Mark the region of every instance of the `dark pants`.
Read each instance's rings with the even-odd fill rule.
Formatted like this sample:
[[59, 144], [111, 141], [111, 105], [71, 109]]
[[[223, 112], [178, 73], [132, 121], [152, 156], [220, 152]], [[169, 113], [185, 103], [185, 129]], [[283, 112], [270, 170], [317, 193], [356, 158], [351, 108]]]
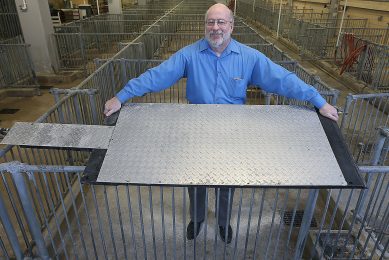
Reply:
[[[216, 214], [219, 226], [228, 226], [227, 220], [229, 221], [231, 217], [232, 204], [233, 200], [234, 188], [223, 187], [225, 188], [215, 188], [215, 198], [217, 198], [219, 192], [219, 198], [215, 200], [215, 209], [217, 209], [217, 203], [219, 203], [218, 207], [218, 211], [215, 210], [215, 214]], [[190, 214], [191, 220], [195, 222], [199, 222], [204, 221], [205, 214], [206, 210], [205, 207], [206, 191], [205, 187], [188, 187], [188, 191], [190, 200]], [[196, 196], [196, 205], [195, 202], [195, 194]], [[195, 206], [196, 208], [196, 216], [195, 213]], [[195, 193], [195, 188], [197, 189]], [[229, 216], [227, 215], [229, 212]]]

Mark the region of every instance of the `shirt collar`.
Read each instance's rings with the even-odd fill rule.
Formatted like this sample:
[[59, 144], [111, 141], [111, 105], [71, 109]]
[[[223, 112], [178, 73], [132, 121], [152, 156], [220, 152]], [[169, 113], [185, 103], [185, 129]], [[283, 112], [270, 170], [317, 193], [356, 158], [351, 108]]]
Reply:
[[[224, 55], [228, 54], [231, 52], [240, 53], [240, 50], [237, 43], [234, 39], [231, 38], [231, 40], [227, 47], [224, 51]], [[208, 41], [204, 38], [203, 38], [200, 43], [199, 50], [201, 52], [208, 49], [211, 51], [212, 51], [211, 47], [209, 45]]]

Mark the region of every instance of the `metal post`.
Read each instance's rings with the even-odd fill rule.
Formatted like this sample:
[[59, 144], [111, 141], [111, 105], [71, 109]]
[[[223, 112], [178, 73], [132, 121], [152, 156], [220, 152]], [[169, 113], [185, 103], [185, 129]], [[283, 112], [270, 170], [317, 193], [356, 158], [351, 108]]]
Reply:
[[98, 125], [98, 118], [96, 104], [95, 95], [97, 92], [97, 90], [93, 89], [88, 89], [88, 94], [89, 96], [91, 109], [92, 115], [93, 124]]
[[[373, 155], [370, 164], [372, 166], [377, 166], [379, 163], [381, 155], [385, 142], [389, 135], [389, 132], [385, 129], [380, 128], [379, 131]], [[362, 195], [361, 198], [360, 203], [356, 210], [357, 210], [356, 213], [358, 217], [363, 218], [364, 214], [363, 206], [367, 197], [369, 190], [372, 178], [372, 174], [367, 173], [367, 176], [366, 185], [368, 188], [361, 191]]]
[[97, 49], [100, 51], [101, 51], [101, 47], [98, 35], [98, 33], [101, 33], [98, 30], [99, 27], [96, 25], [97, 21], [95, 20], [93, 21], [95, 36], [95, 40], [97, 45]]
[[30, 230], [32, 237], [34, 240], [37, 247], [38, 252], [39, 256], [43, 259], [50, 259], [48, 251], [46, 247], [44, 238], [41, 232], [40, 224], [38, 221], [34, 211], [33, 204], [31, 200], [31, 197], [28, 191], [28, 188], [25, 182], [24, 178], [24, 174], [19, 171], [19, 169], [11, 169], [10, 171], [19, 195], [22, 205], [23, 211], [26, 217], [26, 220]]
[[125, 59], [121, 58], [123, 59], [120, 59], [121, 75], [121, 85], [123, 85], [127, 83], [128, 79], [127, 71], [126, 67], [126, 63]]
[[265, 92], [265, 105], [270, 105], [271, 101], [271, 98], [272, 94], [267, 92]]
[[362, 54], [359, 63], [358, 61], [357, 74], [357, 78], [359, 81], [362, 77], [362, 75], [365, 65], [365, 64], [367, 60], [369, 47], [370, 45], [368, 44], [364, 50]]
[[309, 196], [304, 210], [304, 214], [301, 225], [296, 245], [296, 249], [294, 257], [294, 259], [301, 259], [302, 257], [303, 252], [306, 240], [309, 233], [310, 224], [313, 217], [315, 207], [318, 195], [319, 190], [317, 189], [311, 189], [309, 192]]
[[[54, 95], [55, 102], [56, 104], [59, 103], [60, 99], [60, 94], [58, 90], [60, 89], [57, 88], [52, 88], [51, 90], [50, 88], [50, 93]], [[65, 123], [62, 107], [61, 105], [59, 106], [58, 107], [58, 114], [60, 122], [61, 123]]]
[[100, 13], [99, 0], [96, 0], [97, 12], [98, 16]]
[[79, 39], [80, 48], [81, 58], [82, 66], [83, 64], [84, 75], [87, 76], [87, 61], [84, 46], [82, 37], [82, 33], [80, 33], [82, 32], [78, 33]]
[[2, 198], [2, 196], [0, 196], [0, 218], [6, 233], [15, 255], [16, 259], [20, 260], [24, 258], [23, 253], [18, 240], [17, 235], [15, 231], [9, 216], [7, 212], [7, 209]]
[[346, 99], [346, 102], [344, 107], [342, 121], [341, 120], [340, 130], [343, 132], [348, 115], [351, 104], [354, 99], [352, 95], [353, 94], [349, 94]]
[[340, 91], [335, 89], [332, 90], [332, 91], [334, 95], [333, 96], [332, 100], [331, 105], [336, 106], [337, 104], [338, 99], [340, 94]]
[[76, 93], [75, 95], [74, 93], [73, 99], [73, 103], [76, 117], [76, 121], [78, 124], [82, 124], [82, 121], [81, 110], [78, 98], [78, 93]]
[[280, 2], [279, 13], [278, 17], [277, 32], [276, 36], [277, 38], [279, 37], [279, 33], [280, 23], [281, 18], [282, 4], [282, 0]]
[[378, 63], [375, 67], [372, 81], [371, 86], [373, 89], [377, 89], [383, 82], [386, 77], [385, 76], [387, 73], [385, 69], [389, 64], [388, 60], [389, 54], [389, 49], [386, 47], [378, 47], [376, 44], [375, 49], [379, 49], [379, 51], [377, 56], [380, 57]]
[[114, 65], [114, 64], [112, 60], [107, 61], [109, 62], [108, 66], [110, 75], [111, 75], [110, 80], [111, 78], [111, 82], [112, 92], [114, 96], [116, 92], [115, 80]]
[[345, 0], [344, 7], [343, 6], [343, 11], [342, 15], [341, 22], [338, 35], [335, 48], [338, 48], [339, 44], [340, 37], [342, 29], [344, 18], [347, 6], [347, 4], [348, 0]]
[[384, 45], [389, 45], [389, 23], [387, 23], [387, 27], [385, 33], [384, 39], [382, 43]]

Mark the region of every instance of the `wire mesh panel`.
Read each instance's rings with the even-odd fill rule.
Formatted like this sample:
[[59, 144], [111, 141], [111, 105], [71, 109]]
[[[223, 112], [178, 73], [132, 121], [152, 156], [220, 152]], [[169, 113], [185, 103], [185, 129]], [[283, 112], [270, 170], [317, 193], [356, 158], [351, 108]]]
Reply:
[[383, 92], [388, 90], [389, 82], [389, 63], [388, 59], [389, 55], [389, 49], [385, 46], [373, 43], [373, 42], [357, 37], [351, 33], [342, 33], [339, 46], [336, 50], [335, 62], [339, 67], [341, 73], [346, 72], [363, 81], [371, 88], [378, 91]]
[[[318, 57], [326, 59], [338, 59], [341, 55], [341, 72], [348, 71], [358, 79], [362, 80], [368, 84], [371, 88], [381, 91], [387, 90], [388, 72], [388, 52], [384, 45], [387, 45], [389, 37], [389, 28], [373, 28], [367, 27], [367, 18], [357, 19], [351, 18], [343, 19], [323, 18], [323, 14], [317, 16], [310, 12], [306, 13], [304, 9], [301, 14], [296, 10], [287, 9], [282, 11], [279, 28], [277, 19], [278, 15], [277, 5], [270, 6], [265, 2], [261, 1], [258, 3], [247, 1], [238, 5], [238, 13], [254, 21], [258, 21], [270, 29], [289, 39], [301, 48], [302, 53], [311, 57]], [[339, 45], [338, 38], [338, 33], [342, 33], [342, 39]], [[344, 39], [343, 35], [351, 36], [354, 40]]]
[[[377, 254], [386, 257], [389, 252], [388, 245], [389, 237], [388, 233], [389, 229], [388, 221], [389, 217], [389, 207], [387, 202], [389, 199], [389, 177], [388, 173], [370, 172], [362, 175], [366, 180], [369, 189], [362, 196], [363, 202], [359, 208], [357, 219], [358, 225], [356, 226], [357, 232], [354, 232], [357, 234], [356, 239], [360, 241], [361, 246], [358, 248], [362, 255], [368, 255]], [[387, 154], [384, 155], [386, 159]]]
[[376, 139], [377, 127], [382, 126], [386, 126], [388, 123], [388, 116], [387, 112], [388, 106], [388, 94], [381, 93], [383, 94], [349, 95], [344, 108], [344, 114], [341, 121], [341, 130], [345, 138], [345, 140], [355, 160], [360, 164], [367, 164], [371, 161], [372, 153]]
[[31, 58], [28, 51], [28, 45], [24, 44], [0, 44], [0, 58], [2, 62], [0, 64], [0, 87], [23, 86], [32, 86], [37, 85], [35, 73], [33, 69]]
[[9, 0], [5, 0], [0, 2], [0, 41], [16, 37], [23, 34], [22, 33], [19, 18], [17, 13], [15, 1]]

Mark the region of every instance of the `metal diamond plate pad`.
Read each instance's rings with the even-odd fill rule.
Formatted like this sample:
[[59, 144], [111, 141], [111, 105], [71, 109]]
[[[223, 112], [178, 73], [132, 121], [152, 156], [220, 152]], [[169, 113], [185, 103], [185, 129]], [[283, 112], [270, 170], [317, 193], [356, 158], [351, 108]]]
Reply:
[[28, 123], [16, 122], [14, 125], [2, 141], [1, 144], [23, 145], [43, 147], [56, 147], [79, 148], [86, 148], [107, 149], [114, 127], [93, 125], [82, 125], [62, 124], [40, 123]]
[[97, 181], [99, 182], [146, 184], [195, 185], [228, 185], [251, 186], [286, 185], [347, 185], [333, 153], [318, 117], [315, 112], [301, 108], [289, 106], [251, 106], [229, 105], [191, 105], [169, 104], [130, 104], [122, 109]]

